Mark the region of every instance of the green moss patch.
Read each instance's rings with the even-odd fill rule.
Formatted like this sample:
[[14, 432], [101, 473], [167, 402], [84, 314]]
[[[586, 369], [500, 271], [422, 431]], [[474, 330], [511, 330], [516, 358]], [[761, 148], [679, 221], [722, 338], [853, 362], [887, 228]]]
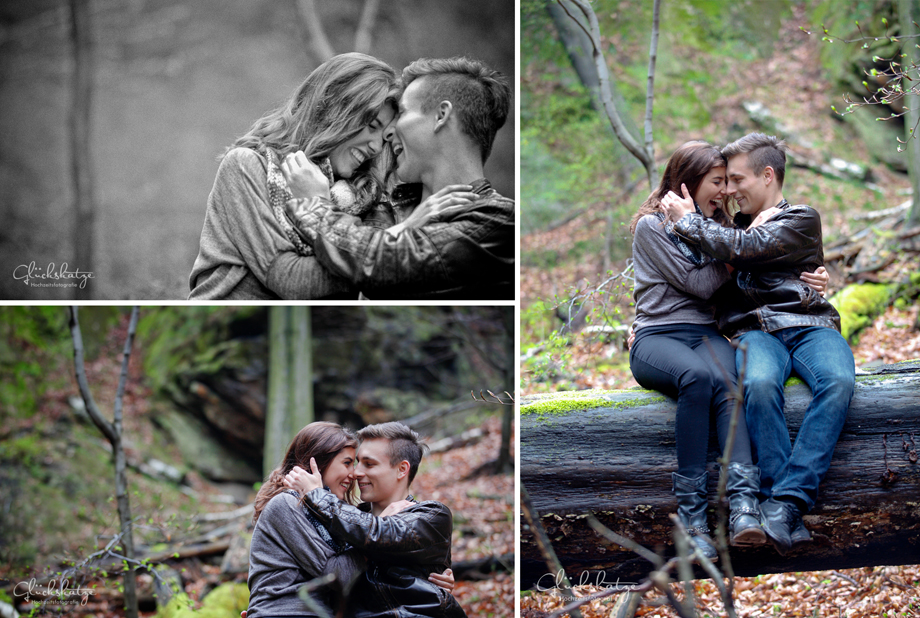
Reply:
[[863, 328], [870, 324], [887, 306], [890, 299], [895, 290], [895, 286], [871, 283], [864, 283], [847, 286], [829, 300], [841, 315], [841, 333], [848, 342]]

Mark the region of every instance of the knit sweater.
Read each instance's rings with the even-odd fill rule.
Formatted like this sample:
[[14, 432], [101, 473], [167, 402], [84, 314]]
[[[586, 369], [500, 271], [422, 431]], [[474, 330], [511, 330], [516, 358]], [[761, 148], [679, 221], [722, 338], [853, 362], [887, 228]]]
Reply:
[[310, 522], [298, 498], [290, 493], [282, 492], [271, 499], [262, 511], [254, 529], [251, 543], [248, 584], [250, 591], [248, 618], [262, 618], [268, 616], [315, 616], [298, 597], [299, 588], [308, 581], [329, 573], [335, 573], [338, 579], [336, 584], [318, 589], [312, 595], [331, 615], [335, 589], [341, 590], [343, 582], [350, 582], [361, 574], [364, 568], [364, 560], [356, 550], [350, 549], [338, 556]]
[[711, 304], [709, 300], [716, 290], [731, 279], [723, 263], [704, 256], [703, 264], [699, 266], [692, 263], [667, 236], [659, 219], [653, 215], [645, 215], [637, 222], [633, 243], [633, 265], [635, 277], [634, 297], [636, 306], [636, 319], [634, 325], [636, 331], [643, 327], [682, 323], [693, 324], [716, 325]]
[[322, 267], [315, 257], [299, 254], [275, 217], [269, 201], [266, 159], [250, 148], [233, 148], [222, 160], [208, 201], [198, 254], [189, 278], [190, 300], [234, 300], [314, 299], [328, 297], [357, 298], [357, 293], [349, 282], [334, 275]]

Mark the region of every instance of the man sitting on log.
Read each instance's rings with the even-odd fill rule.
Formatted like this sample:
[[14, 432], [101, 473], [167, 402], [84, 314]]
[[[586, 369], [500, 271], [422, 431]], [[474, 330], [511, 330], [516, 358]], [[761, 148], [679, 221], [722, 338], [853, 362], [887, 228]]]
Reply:
[[[782, 193], [785, 168], [785, 143], [775, 137], [753, 132], [722, 149], [727, 161], [727, 194], [735, 199], [740, 211], [734, 218], [735, 228], [726, 228], [698, 214], [685, 188], [683, 198], [671, 192], [662, 201], [662, 207], [675, 222], [674, 231], [685, 242], [734, 267], [733, 282], [722, 287], [715, 298], [720, 331], [737, 344], [736, 363], [743, 387], [745, 412], [756, 461], [761, 470], [761, 506], [764, 530], [779, 553], [784, 556], [794, 544], [811, 539], [801, 517], [814, 506], [820, 483], [828, 469], [855, 388], [855, 363], [851, 350], [840, 332], [840, 316], [831, 304], [799, 279], [800, 274], [823, 265], [822, 231], [819, 213], [806, 205], [789, 205]], [[813, 393], [793, 448], [784, 415], [784, 384], [793, 369], [809, 386]]]

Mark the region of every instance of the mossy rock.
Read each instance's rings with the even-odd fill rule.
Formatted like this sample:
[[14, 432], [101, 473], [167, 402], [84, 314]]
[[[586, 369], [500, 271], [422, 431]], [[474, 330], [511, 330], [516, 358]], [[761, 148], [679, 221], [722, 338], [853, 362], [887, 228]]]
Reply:
[[163, 607], [159, 609], [153, 618], [237, 618], [241, 612], [248, 608], [249, 596], [249, 590], [246, 583], [225, 583], [212, 590], [204, 599], [201, 608], [197, 610], [193, 609], [187, 595], [183, 593], [176, 595]]
[[871, 323], [887, 306], [892, 296], [896, 290], [896, 286], [871, 283], [849, 285], [833, 296], [829, 301], [841, 315], [841, 333], [848, 342], [863, 328]]

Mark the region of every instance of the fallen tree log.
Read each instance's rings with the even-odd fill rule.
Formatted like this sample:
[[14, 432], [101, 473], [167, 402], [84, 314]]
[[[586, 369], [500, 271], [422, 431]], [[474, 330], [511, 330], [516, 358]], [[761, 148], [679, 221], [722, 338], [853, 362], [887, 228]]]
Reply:
[[[572, 584], [607, 582], [639, 582], [651, 569], [650, 563], [621, 548], [607, 544], [586, 524], [587, 513], [594, 513], [601, 522], [619, 534], [666, 555], [673, 555], [669, 514], [676, 511], [676, 501], [671, 493], [671, 472], [676, 469], [673, 400], [648, 390], [585, 391], [528, 397], [521, 402], [521, 483], [527, 488], [537, 513]], [[769, 573], [920, 563], [920, 464], [916, 463], [920, 433], [920, 360], [875, 368], [871, 374], [857, 376], [856, 392], [829, 471], [820, 488], [818, 504], [804, 519], [815, 540], [781, 557], [769, 545], [730, 551], [735, 574], [745, 576]], [[521, 527], [521, 587], [552, 587], [556, 578], [544, 564], [529, 528]], [[796, 379], [786, 384], [786, 412], [793, 440], [811, 396], [809, 388]], [[717, 464], [710, 464], [710, 507], [715, 507]], [[710, 462], [717, 459], [714, 434], [710, 439]], [[710, 526], [716, 523], [714, 508], [710, 512]]]

